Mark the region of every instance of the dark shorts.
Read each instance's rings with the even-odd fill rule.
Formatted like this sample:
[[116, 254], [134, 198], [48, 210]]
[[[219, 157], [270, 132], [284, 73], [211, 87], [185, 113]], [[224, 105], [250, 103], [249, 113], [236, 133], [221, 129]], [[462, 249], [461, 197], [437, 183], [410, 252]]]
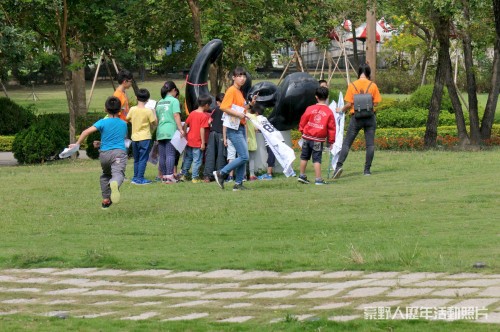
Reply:
[[321, 163], [322, 159], [323, 142], [319, 142], [303, 139], [302, 151], [300, 157], [301, 160], [308, 160], [310, 159], [312, 154], [312, 159], [313, 163]]

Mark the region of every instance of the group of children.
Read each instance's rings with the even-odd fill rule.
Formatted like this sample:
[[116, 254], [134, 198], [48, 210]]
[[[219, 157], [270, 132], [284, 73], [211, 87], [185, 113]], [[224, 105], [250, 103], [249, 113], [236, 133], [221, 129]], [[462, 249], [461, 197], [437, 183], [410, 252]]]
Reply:
[[[167, 81], [161, 88], [161, 99], [152, 109], [145, 106], [151, 96], [147, 89], [139, 89], [137, 93], [138, 105], [128, 109], [128, 99], [123, 100], [124, 91], [131, 85], [131, 75], [126, 73], [119, 77], [118, 97], [109, 97], [105, 104], [107, 116], [82, 132], [76, 144], [81, 144], [88, 135], [96, 131], [101, 131], [100, 147], [102, 206], [105, 209], [121, 200], [119, 189], [125, 178], [125, 169], [127, 161], [127, 150], [125, 143], [127, 136], [127, 121], [131, 124], [131, 143], [134, 161], [134, 174], [131, 184], [142, 185], [153, 183], [144, 177], [155, 130], [159, 157], [158, 180], [165, 184], [173, 184], [187, 179], [192, 166], [192, 183], [215, 181], [224, 190], [224, 182], [235, 181], [233, 191], [248, 189], [241, 183], [246, 180], [272, 180], [276, 159], [271, 149], [266, 141], [267, 159], [267, 172], [259, 177], [256, 176], [255, 164], [257, 153], [256, 129], [252, 121], [262, 126], [272, 126], [263, 114], [264, 108], [256, 102], [256, 96], [247, 104], [240, 90], [246, 80], [245, 71], [238, 67], [233, 73], [233, 86], [224, 94], [216, 95], [217, 108], [211, 109], [212, 99], [211, 95], [201, 95], [198, 99], [198, 108], [190, 112], [183, 125], [180, 116], [179, 91], [173, 81]], [[298, 181], [305, 184], [310, 183], [305, 173], [308, 160], [312, 157], [315, 173], [315, 185], [325, 184], [321, 177], [321, 159], [324, 142], [333, 143], [335, 136], [335, 123], [332, 112], [327, 106], [328, 88], [321, 87], [316, 90], [317, 104], [307, 108], [301, 119], [299, 127], [303, 141]], [[178, 175], [175, 171], [180, 155], [172, 143], [175, 134], [187, 139], [181, 170]], [[238, 129], [224, 127], [224, 116], [232, 116], [238, 118], [240, 122]], [[241, 106], [244, 111], [240, 113], [233, 110], [233, 105]], [[205, 162], [203, 173], [199, 173], [204, 158]], [[284, 141], [278, 130], [273, 131], [280, 136], [279, 140]], [[249, 175], [245, 174], [248, 161]]]
[[[219, 171], [229, 163], [236, 159], [238, 155], [234, 145], [227, 135], [227, 128], [224, 124], [224, 113], [220, 107], [225, 95], [221, 93], [216, 96], [216, 107], [211, 110], [212, 99], [210, 95], [203, 95], [198, 98], [198, 109], [190, 113], [184, 124], [184, 132], [189, 126], [190, 130], [186, 133], [187, 144], [184, 155], [180, 180], [187, 180], [192, 165], [191, 181], [194, 183], [214, 181], [213, 171]], [[257, 142], [256, 134], [257, 130], [251, 120], [246, 122], [245, 127], [249, 154], [248, 163], [249, 174], [244, 176], [244, 181], [264, 180], [271, 180], [276, 157], [268, 147], [267, 172], [257, 178], [256, 174]], [[254, 104], [249, 110], [247, 117], [261, 123], [268, 123], [267, 119], [263, 116], [264, 108], [258, 104]], [[230, 182], [234, 181], [234, 170], [225, 181]], [[203, 160], [205, 161], [203, 172], [199, 172]]]

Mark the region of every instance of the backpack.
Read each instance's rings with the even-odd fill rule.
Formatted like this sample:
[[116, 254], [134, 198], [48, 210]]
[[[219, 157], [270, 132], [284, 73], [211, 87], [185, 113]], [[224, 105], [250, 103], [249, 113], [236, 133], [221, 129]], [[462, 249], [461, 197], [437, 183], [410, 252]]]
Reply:
[[369, 89], [372, 84], [371, 81], [367, 88], [366, 93], [362, 90], [359, 92], [356, 86], [352, 83], [357, 93], [358, 94], [354, 94], [354, 115], [356, 119], [368, 118], [374, 115], [374, 109], [372, 95], [368, 93]]

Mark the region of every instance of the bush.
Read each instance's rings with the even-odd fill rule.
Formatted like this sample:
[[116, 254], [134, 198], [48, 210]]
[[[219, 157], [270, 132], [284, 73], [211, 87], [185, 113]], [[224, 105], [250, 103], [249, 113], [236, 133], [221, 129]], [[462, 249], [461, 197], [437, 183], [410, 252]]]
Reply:
[[[97, 112], [93, 113], [88, 113], [85, 115], [78, 116], [75, 123], [76, 129], [76, 133], [77, 135], [100, 119], [104, 118], [107, 114], [104, 112]], [[69, 133], [69, 113], [56, 113], [54, 114], [43, 114], [38, 116], [38, 118], [54, 123], [61, 127]]]
[[98, 131], [89, 135], [86, 139], [86, 148], [85, 148], [87, 156], [92, 159], [98, 159], [99, 157], [99, 149], [94, 148], [93, 143], [94, 140], [100, 141], [101, 137], [101, 135], [99, 131]]
[[35, 117], [33, 110], [34, 106], [30, 106], [26, 108], [21, 106], [17, 104], [9, 98], [0, 97], [0, 135], [13, 135], [17, 133], [23, 129], [28, 128], [33, 121]]
[[382, 100], [375, 108], [377, 112], [383, 110], [394, 107], [398, 106], [400, 102], [398, 99], [388, 98], [383, 98]]
[[42, 118], [39, 118], [28, 128], [23, 130], [16, 135], [13, 144], [12, 149], [15, 157], [19, 163], [25, 163], [29, 164], [42, 163], [49, 160], [57, 159], [60, 152], [67, 146], [68, 136], [68, 131], [62, 128], [55, 123]]
[[409, 94], [416, 90], [419, 86], [421, 82], [421, 75], [417, 72], [410, 74], [409, 72], [400, 70], [392, 70], [383, 70], [377, 71], [376, 83], [380, 91], [384, 93], [405, 94]]
[[0, 136], [0, 150], [1, 152], [8, 151], [12, 151], [12, 146], [15, 136]]
[[[426, 129], [425, 127], [421, 128], [397, 129], [390, 128], [384, 129], [377, 129], [376, 133], [375, 144], [376, 148], [380, 150], [424, 150], [424, 137]], [[456, 126], [443, 126], [438, 128], [437, 146], [447, 149], [451, 149], [459, 145], [459, 139], [457, 136], [457, 130]], [[500, 132], [500, 126], [495, 125], [492, 132], [492, 138], [482, 141], [481, 146], [500, 146], [500, 135], [496, 134]], [[362, 130], [351, 146], [352, 151], [365, 150], [364, 134]]]
[[[425, 127], [426, 125], [429, 111], [427, 109], [412, 105], [406, 102], [399, 102], [394, 106], [381, 110], [377, 110], [377, 128], [410, 128]], [[439, 126], [450, 126], [456, 124], [454, 115], [447, 112], [441, 112], [439, 116]]]
[[[434, 87], [433, 85], [426, 85], [419, 87], [416, 91], [412, 93], [409, 99], [410, 103], [415, 106], [421, 108], [428, 109], [430, 105], [433, 91]], [[449, 96], [447, 88], [443, 88], [443, 93], [441, 105], [441, 109], [449, 112], [450, 113], [454, 113], [450, 97]]]

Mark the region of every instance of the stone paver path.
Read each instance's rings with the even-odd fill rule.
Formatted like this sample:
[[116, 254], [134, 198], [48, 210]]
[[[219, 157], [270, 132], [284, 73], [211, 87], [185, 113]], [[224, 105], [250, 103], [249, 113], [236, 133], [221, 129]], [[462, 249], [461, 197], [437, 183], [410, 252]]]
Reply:
[[321, 318], [337, 321], [344, 321], [356, 319], [439, 319], [446, 320], [465, 319], [477, 322], [500, 324], [500, 275], [465, 273], [458, 274], [385, 272], [367, 273], [360, 271], [339, 271], [335, 272], [305, 271], [286, 273], [267, 271], [222, 270], [205, 272], [191, 271], [151, 270], [133, 271], [91, 268], [60, 269], [54, 268], [0, 270], [0, 316], [16, 314], [84, 318], [104, 317], [120, 320], [148, 320], [169, 321], [203, 319], [216, 322], [242, 323], [252, 321], [264, 323], [280, 322], [291, 317], [297, 320], [313, 320]]

